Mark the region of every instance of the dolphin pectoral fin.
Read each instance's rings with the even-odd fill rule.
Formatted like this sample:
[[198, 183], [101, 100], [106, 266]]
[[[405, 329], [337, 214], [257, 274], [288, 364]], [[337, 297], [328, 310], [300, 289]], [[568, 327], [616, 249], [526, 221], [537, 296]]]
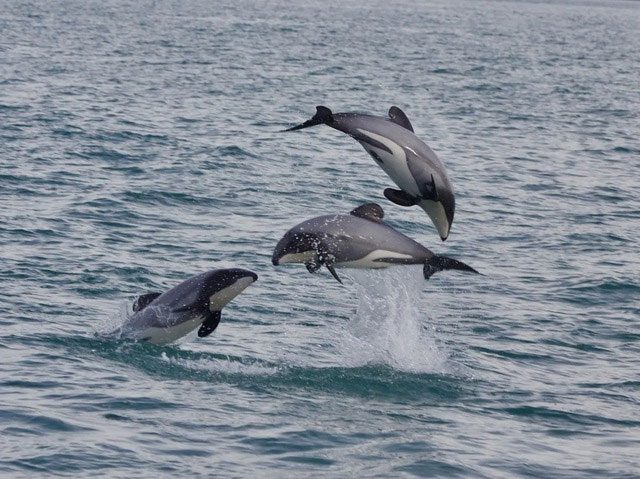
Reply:
[[327, 264], [326, 265], [326, 266], [329, 271], [336, 280], [341, 284], [343, 284], [342, 280], [341, 280], [337, 274], [333, 265]]
[[155, 292], [139, 296], [133, 303], [133, 311], [138, 312], [142, 310], [151, 303], [155, 299], [163, 293]]
[[213, 311], [203, 322], [198, 331], [198, 337], [205, 337], [209, 335], [216, 329], [219, 324], [221, 317], [221, 311]]
[[312, 261], [305, 263], [305, 265], [307, 269], [310, 273], [316, 273], [321, 267], [322, 266], [320, 262], [315, 261]]
[[410, 207], [415, 205], [418, 203], [418, 199], [409, 194], [402, 190], [397, 190], [389, 188], [386, 188], [383, 193], [386, 198], [390, 201], [400, 206]]
[[399, 108], [395, 106], [392, 106], [388, 113], [390, 120], [399, 125], [412, 132], [414, 132], [412, 125], [409, 120], [405, 113]]
[[424, 264], [423, 271], [424, 278], [428, 280], [434, 273], [446, 270], [456, 270], [469, 272], [477, 274], [481, 274], [478, 271], [462, 262], [445, 256], [434, 255]]

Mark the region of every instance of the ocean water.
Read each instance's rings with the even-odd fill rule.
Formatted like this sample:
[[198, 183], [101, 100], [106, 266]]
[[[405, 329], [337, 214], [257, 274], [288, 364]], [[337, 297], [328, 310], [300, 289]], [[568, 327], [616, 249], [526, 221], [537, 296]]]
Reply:
[[[1, 1], [0, 6], [0, 475], [4, 477], [301, 477], [640, 478], [640, 2], [380, 1], [315, 2], [245, 1]], [[346, 211], [369, 200], [381, 203], [389, 223], [438, 253], [460, 258], [484, 274], [441, 273], [424, 282], [419, 267], [341, 273], [346, 284], [337, 284], [326, 271], [311, 276], [301, 264], [273, 268], [269, 258], [278, 239], [291, 225], [313, 216]], [[381, 194], [392, 183], [355, 141], [325, 126], [285, 135], [277, 131], [308, 119], [319, 103], [338, 111], [360, 110], [384, 115], [392, 104], [404, 108], [416, 131], [446, 163], [458, 200], [450, 238], [444, 244], [422, 210], [391, 205]], [[255, 270], [261, 278], [225, 308], [220, 328], [204, 341], [191, 337], [167, 347], [96, 339], [95, 334], [122, 323], [136, 294], [167, 289], [197, 272], [229, 265]]]

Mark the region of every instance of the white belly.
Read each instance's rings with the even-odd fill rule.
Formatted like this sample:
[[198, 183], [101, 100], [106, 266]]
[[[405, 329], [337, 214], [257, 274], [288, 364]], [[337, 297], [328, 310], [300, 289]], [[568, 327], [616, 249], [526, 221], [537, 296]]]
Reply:
[[448, 220], [443, 206], [441, 202], [436, 202], [429, 200], [421, 200], [418, 204], [429, 216], [436, 227], [440, 236], [443, 238], [447, 238], [451, 226]]
[[336, 263], [335, 266], [339, 268], [368, 269], [378, 269], [396, 265], [398, 263], [389, 263], [382, 261], [374, 261], [383, 258], [409, 259], [413, 256], [385, 250], [374, 250], [366, 256], [357, 260], [353, 261]]
[[135, 332], [133, 339], [146, 340], [151, 343], [159, 345], [163, 345], [173, 342], [189, 333], [201, 325], [204, 319], [201, 315], [192, 319], [170, 327], [151, 327]]
[[253, 277], [245, 277], [239, 279], [229, 286], [217, 292], [209, 298], [209, 309], [212, 311], [219, 311], [251, 284], [254, 282]]
[[406, 154], [403, 148], [399, 145], [386, 137], [361, 129], [357, 129], [360, 133], [386, 146], [392, 153], [375, 147], [369, 144], [360, 142], [361, 144], [370, 155], [379, 157], [383, 164], [378, 163], [379, 165], [396, 184], [399, 188], [412, 195], [416, 196], [420, 196], [419, 188], [408, 167]]
[[308, 251], [299, 253], [290, 253], [283, 256], [279, 259], [279, 264], [294, 263], [305, 263], [313, 261], [316, 259], [317, 254], [313, 249]]

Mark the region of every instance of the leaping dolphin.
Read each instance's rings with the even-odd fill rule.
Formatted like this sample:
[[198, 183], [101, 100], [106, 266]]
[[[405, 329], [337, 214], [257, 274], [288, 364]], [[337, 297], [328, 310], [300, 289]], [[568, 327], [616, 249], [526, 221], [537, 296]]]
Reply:
[[247, 270], [235, 268], [231, 269], [214, 269], [190, 278], [164, 293], [148, 293], [137, 298], [133, 306], [134, 314], [127, 319], [123, 326], [106, 335], [111, 338], [141, 340], [161, 345], [175, 341], [198, 327], [198, 337], [206, 337], [216, 329], [220, 321], [222, 308], [258, 278], [256, 274]]
[[317, 112], [310, 120], [283, 131], [293, 131], [321, 124], [325, 124], [347, 134], [357, 140], [400, 189], [386, 188], [383, 193], [385, 197], [395, 204], [408, 207], [418, 205], [429, 215], [443, 241], [448, 237], [454, 217], [455, 201], [453, 189], [446, 172], [444, 165], [431, 148], [415, 135], [410, 121], [400, 108], [392, 106], [388, 113], [388, 118], [366, 114], [348, 112], [335, 114], [326, 106], [317, 106]]
[[299, 224], [290, 229], [278, 243], [273, 253], [272, 264], [277, 265], [287, 263], [304, 263], [309, 272], [316, 273], [324, 264], [336, 280], [342, 283], [334, 268], [355, 268], [374, 269], [405, 264], [423, 264], [423, 275], [427, 280], [436, 272], [451, 269], [477, 273], [475, 269], [457, 260], [448, 257], [436, 255], [425, 247], [397, 231], [383, 222], [384, 212], [377, 203], [362, 204], [347, 215], [330, 215], [313, 218]]

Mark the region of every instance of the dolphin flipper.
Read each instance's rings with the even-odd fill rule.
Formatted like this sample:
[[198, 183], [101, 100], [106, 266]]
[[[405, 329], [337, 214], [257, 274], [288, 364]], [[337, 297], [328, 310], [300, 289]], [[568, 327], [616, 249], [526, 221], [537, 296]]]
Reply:
[[203, 322], [198, 331], [198, 337], [205, 337], [209, 335], [216, 329], [219, 324], [221, 317], [221, 311], [213, 311]]
[[386, 198], [393, 203], [401, 206], [410, 207], [416, 205], [418, 201], [418, 199], [409, 194], [402, 190], [397, 190], [390, 188], [386, 188], [383, 193]]
[[[342, 284], [341, 280], [338, 276], [332, 264], [328, 262], [324, 259], [319, 259], [305, 263], [307, 270], [312, 274], [317, 272], [321, 267], [323, 263], [330, 272], [335, 279]], [[323, 256], [326, 256], [326, 252]]]
[[326, 264], [326, 266], [329, 271], [336, 280], [341, 284], [343, 284], [342, 280], [339, 277], [336, 272], [334, 267], [330, 264]]
[[395, 106], [392, 106], [388, 113], [390, 120], [399, 125], [412, 132], [414, 132], [412, 125], [409, 120], [405, 113], [399, 108]]
[[142, 310], [150, 304], [150, 303], [163, 293], [155, 292], [143, 295], [139, 296], [133, 303], [133, 311], [138, 312]]

